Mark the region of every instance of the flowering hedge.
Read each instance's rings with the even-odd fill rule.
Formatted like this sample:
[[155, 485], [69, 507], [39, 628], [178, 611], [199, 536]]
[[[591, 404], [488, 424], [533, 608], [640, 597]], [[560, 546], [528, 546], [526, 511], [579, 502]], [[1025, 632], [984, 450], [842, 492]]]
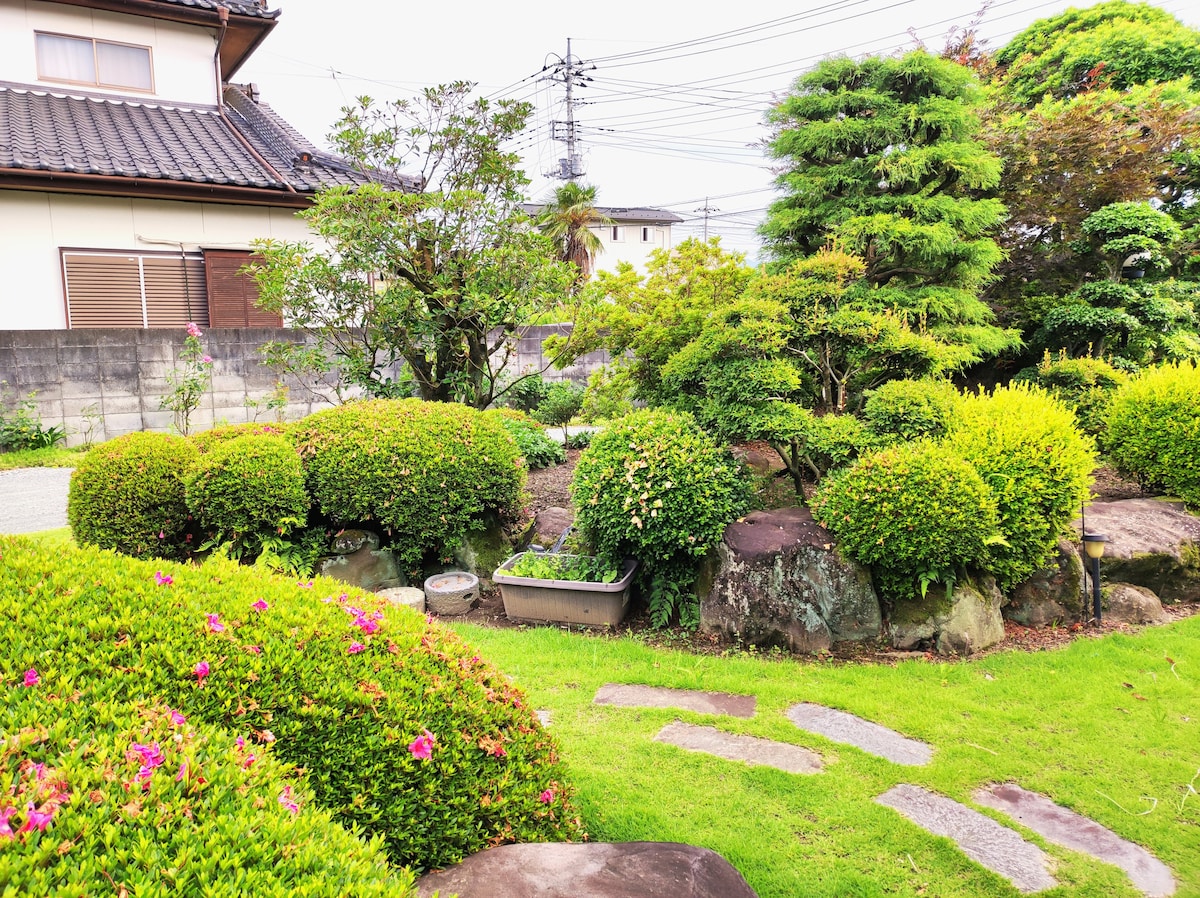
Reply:
[[[106, 704], [163, 703], [195, 722], [243, 737], [245, 758], [266, 751], [304, 771], [315, 802], [342, 824], [381, 838], [392, 861], [422, 867], [442, 866], [487, 846], [509, 841], [568, 840], [582, 835], [553, 745], [520, 692], [455, 636], [408, 609], [390, 607], [372, 595], [346, 594], [342, 583], [323, 579], [298, 583], [219, 561], [200, 567], [138, 561], [95, 549], [63, 551], [20, 540], [0, 540], [0, 691], [36, 689], [58, 696], [97, 694]], [[29, 670], [39, 678], [35, 686], [23, 686]]]

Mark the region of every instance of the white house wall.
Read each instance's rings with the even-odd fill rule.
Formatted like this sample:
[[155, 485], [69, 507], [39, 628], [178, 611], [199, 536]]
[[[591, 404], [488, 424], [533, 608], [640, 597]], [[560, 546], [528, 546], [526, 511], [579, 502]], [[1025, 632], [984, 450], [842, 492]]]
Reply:
[[293, 210], [204, 203], [194, 203], [0, 190], [0, 330], [62, 329], [67, 327], [59, 250], [64, 247], [108, 250], [165, 251], [183, 249], [249, 249], [253, 238], [270, 238], [283, 241], [311, 240], [311, 234]]
[[[594, 269], [615, 272], [620, 262], [628, 262], [642, 275], [647, 274], [647, 263], [652, 252], [658, 249], [670, 250], [672, 246], [671, 230], [669, 226], [647, 226], [644, 222], [632, 223], [623, 223], [618, 220], [615, 226], [623, 228], [623, 239], [618, 241], [612, 239], [612, 226], [592, 228], [600, 239], [603, 249], [594, 256]], [[642, 227], [649, 227], [649, 241], [642, 241]]]
[[[217, 88], [214, 64], [215, 32], [205, 28], [136, 16], [26, 0], [0, 0], [0, 80], [38, 86], [57, 93], [85, 90], [90, 93], [119, 95], [165, 105], [217, 105]], [[39, 80], [34, 36], [37, 31], [120, 42], [150, 47], [155, 91], [147, 94]]]

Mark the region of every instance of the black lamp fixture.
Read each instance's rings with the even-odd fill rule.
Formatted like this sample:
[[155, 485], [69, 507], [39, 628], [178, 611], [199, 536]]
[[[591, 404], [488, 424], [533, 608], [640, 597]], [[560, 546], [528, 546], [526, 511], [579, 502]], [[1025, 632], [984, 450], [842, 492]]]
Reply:
[[1082, 537], [1085, 553], [1090, 560], [1092, 568], [1091, 572], [1093, 599], [1093, 612], [1095, 625], [1099, 628], [1101, 621], [1100, 559], [1104, 555], [1105, 545], [1108, 541], [1107, 535], [1096, 533], [1089, 533], [1085, 531]]

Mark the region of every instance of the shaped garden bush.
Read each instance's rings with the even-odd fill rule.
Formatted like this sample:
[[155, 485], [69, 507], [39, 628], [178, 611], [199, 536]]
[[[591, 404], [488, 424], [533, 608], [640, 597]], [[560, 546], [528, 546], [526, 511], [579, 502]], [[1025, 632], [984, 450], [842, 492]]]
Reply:
[[1018, 379], [1026, 379], [1044, 388], [1074, 410], [1080, 428], [1092, 436], [1098, 436], [1103, 430], [1109, 402], [1114, 391], [1129, 380], [1128, 375], [1102, 359], [1070, 357], [1063, 353], [1053, 357], [1048, 351], [1039, 365], [1018, 375]]
[[[23, 672], [36, 669], [47, 694], [95, 696], [107, 704], [166, 704], [193, 723], [222, 728], [245, 742], [243, 764], [269, 742], [273, 755], [303, 770], [315, 802], [342, 824], [382, 838], [392, 862], [424, 867], [446, 865], [487, 846], [508, 841], [565, 840], [582, 834], [569, 806], [553, 744], [519, 690], [457, 638], [406, 608], [393, 608], [372, 595], [344, 594], [344, 584], [322, 579], [298, 584], [219, 560], [201, 567], [143, 562], [92, 549], [62, 551], [19, 540], [0, 540], [0, 680], [19, 689]], [[150, 792], [174, 782], [166, 775]], [[358, 894], [350, 885], [341, 894]]]
[[893, 603], [912, 600], [932, 582], [954, 584], [964, 567], [979, 565], [987, 556], [988, 543], [998, 535], [998, 520], [995, 499], [975, 468], [947, 447], [930, 441], [893, 446], [862, 457], [848, 468], [823, 480], [813, 501], [813, 512], [819, 522], [837, 535], [841, 547], [852, 559], [871, 566], [882, 595]]
[[748, 507], [749, 487], [744, 472], [730, 454], [706, 435], [689, 414], [647, 410], [630, 414], [596, 435], [578, 461], [571, 487], [574, 507], [578, 510], [575, 522], [597, 554], [612, 559], [634, 556], [657, 580], [650, 601], [652, 618], [664, 624], [677, 604], [686, 623], [692, 623], [692, 602], [682, 603], [682, 594], [691, 584], [696, 560], [720, 540], [727, 525]]
[[540, 469], [563, 463], [566, 459], [564, 446], [548, 436], [540, 423], [517, 409], [498, 408], [488, 410], [483, 413], [485, 417], [498, 420], [515, 441], [529, 469]]
[[364, 841], [336, 824], [289, 767], [274, 759], [270, 745], [248, 741], [162, 704], [113, 700], [121, 685], [107, 680], [76, 677], [69, 657], [20, 672], [11, 651], [0, 662], [0, 784], [0, 879], [13, 895], [60, 896], [98, 894], [239, 896], [333, 898], [347, 895], [398, 898], [414, 894], [410, 872], [390, 869], [380, 840]]
[[182, 557], [185, 553], [188, 524], [188, 512], [185, 499], [185, 475], [197, 457], [196, 449], [184, 438], [149, 432], [129, 434], [95, 446], [81, 460], [71, 477], [68, 504], [68, 518], [75, 542], [111, 549], [137, 558]]
[[188, 439], [202, 455], [211, 451], [216, 447], [228, 441], [250, 435], [269, 435], [287, 437], [291, 431], [291, 425], [277, 423], [246, 422], [246, 423], [223, 426], [191, 434]]
[[1077, 429], [1075, 416], [1067, 406], [1035, 386], [1016, 384], [1010, 387], [963, 397], [946, 442], [960, 456], [973, 464], [993, 493], [1000, 518], [1000, 532], [1004, 540], [991, 546], [985, 569], [994, 574], [1003, 591], [1024, 581], [1048, 560], [1059, 537], [1079, 513], [1081, 503], [1087, 499], [1096, 458], [1092, 440]]
[[865, 419], [873, 431], [883, 437], [907, 441], [925, 438], [939, 438], [945, 433], [961, 398], [959, 391], [948, 381], [927, 379], [921, 380], [902, 379], [888, 382], [869, 392], [863, 411]]
[[1193, 506], [1200, 506], [1200, 370], [1194, 362], [1181, 362], [1147, 370], [1115, 391], [1109, 408], [1105, 446], [1109, 456], [1124, 475], [1136, 477], [1144, 486], [1162, 489]]
[[506, 519], [519, 513], [526, 470], [517, 444], [499, 421], [463, 405], [409, 399], [356, 402], [312, 414], [295, 425], [295, 437], [304, 459], [309, 491], [323, 513], [342, 526], [375, 522], [393, 536], [393, 550], [401, 561], [415, 569], [428, 552], [447, 556], [470, 531], [482, 528], [489, 513]]

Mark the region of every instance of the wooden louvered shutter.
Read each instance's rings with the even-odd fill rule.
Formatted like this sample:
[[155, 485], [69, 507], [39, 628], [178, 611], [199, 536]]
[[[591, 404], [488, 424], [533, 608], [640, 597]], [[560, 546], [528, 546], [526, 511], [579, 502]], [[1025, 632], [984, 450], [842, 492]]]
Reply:
[[146, 298], [147, 322], [148, 327], [183, 327], [191, 321], [201, 326], [209, 326], [204, 261], [198, 257], [147, 256], [142, 258], [143, 278]]
[[240, 269], [251, 261], [251, 253], [225, 250], [206, 250], [204, 256], [208, 296], [210, 327], [282, 327], [282, 316], [263, 311], [255, 305], [259, 295], [257, 285], [251, 276], [240, 273]]
[[64, 252], [62, 256], [69, 328], [144, 327], [143, 296], [138, 256], [110, 255]]

